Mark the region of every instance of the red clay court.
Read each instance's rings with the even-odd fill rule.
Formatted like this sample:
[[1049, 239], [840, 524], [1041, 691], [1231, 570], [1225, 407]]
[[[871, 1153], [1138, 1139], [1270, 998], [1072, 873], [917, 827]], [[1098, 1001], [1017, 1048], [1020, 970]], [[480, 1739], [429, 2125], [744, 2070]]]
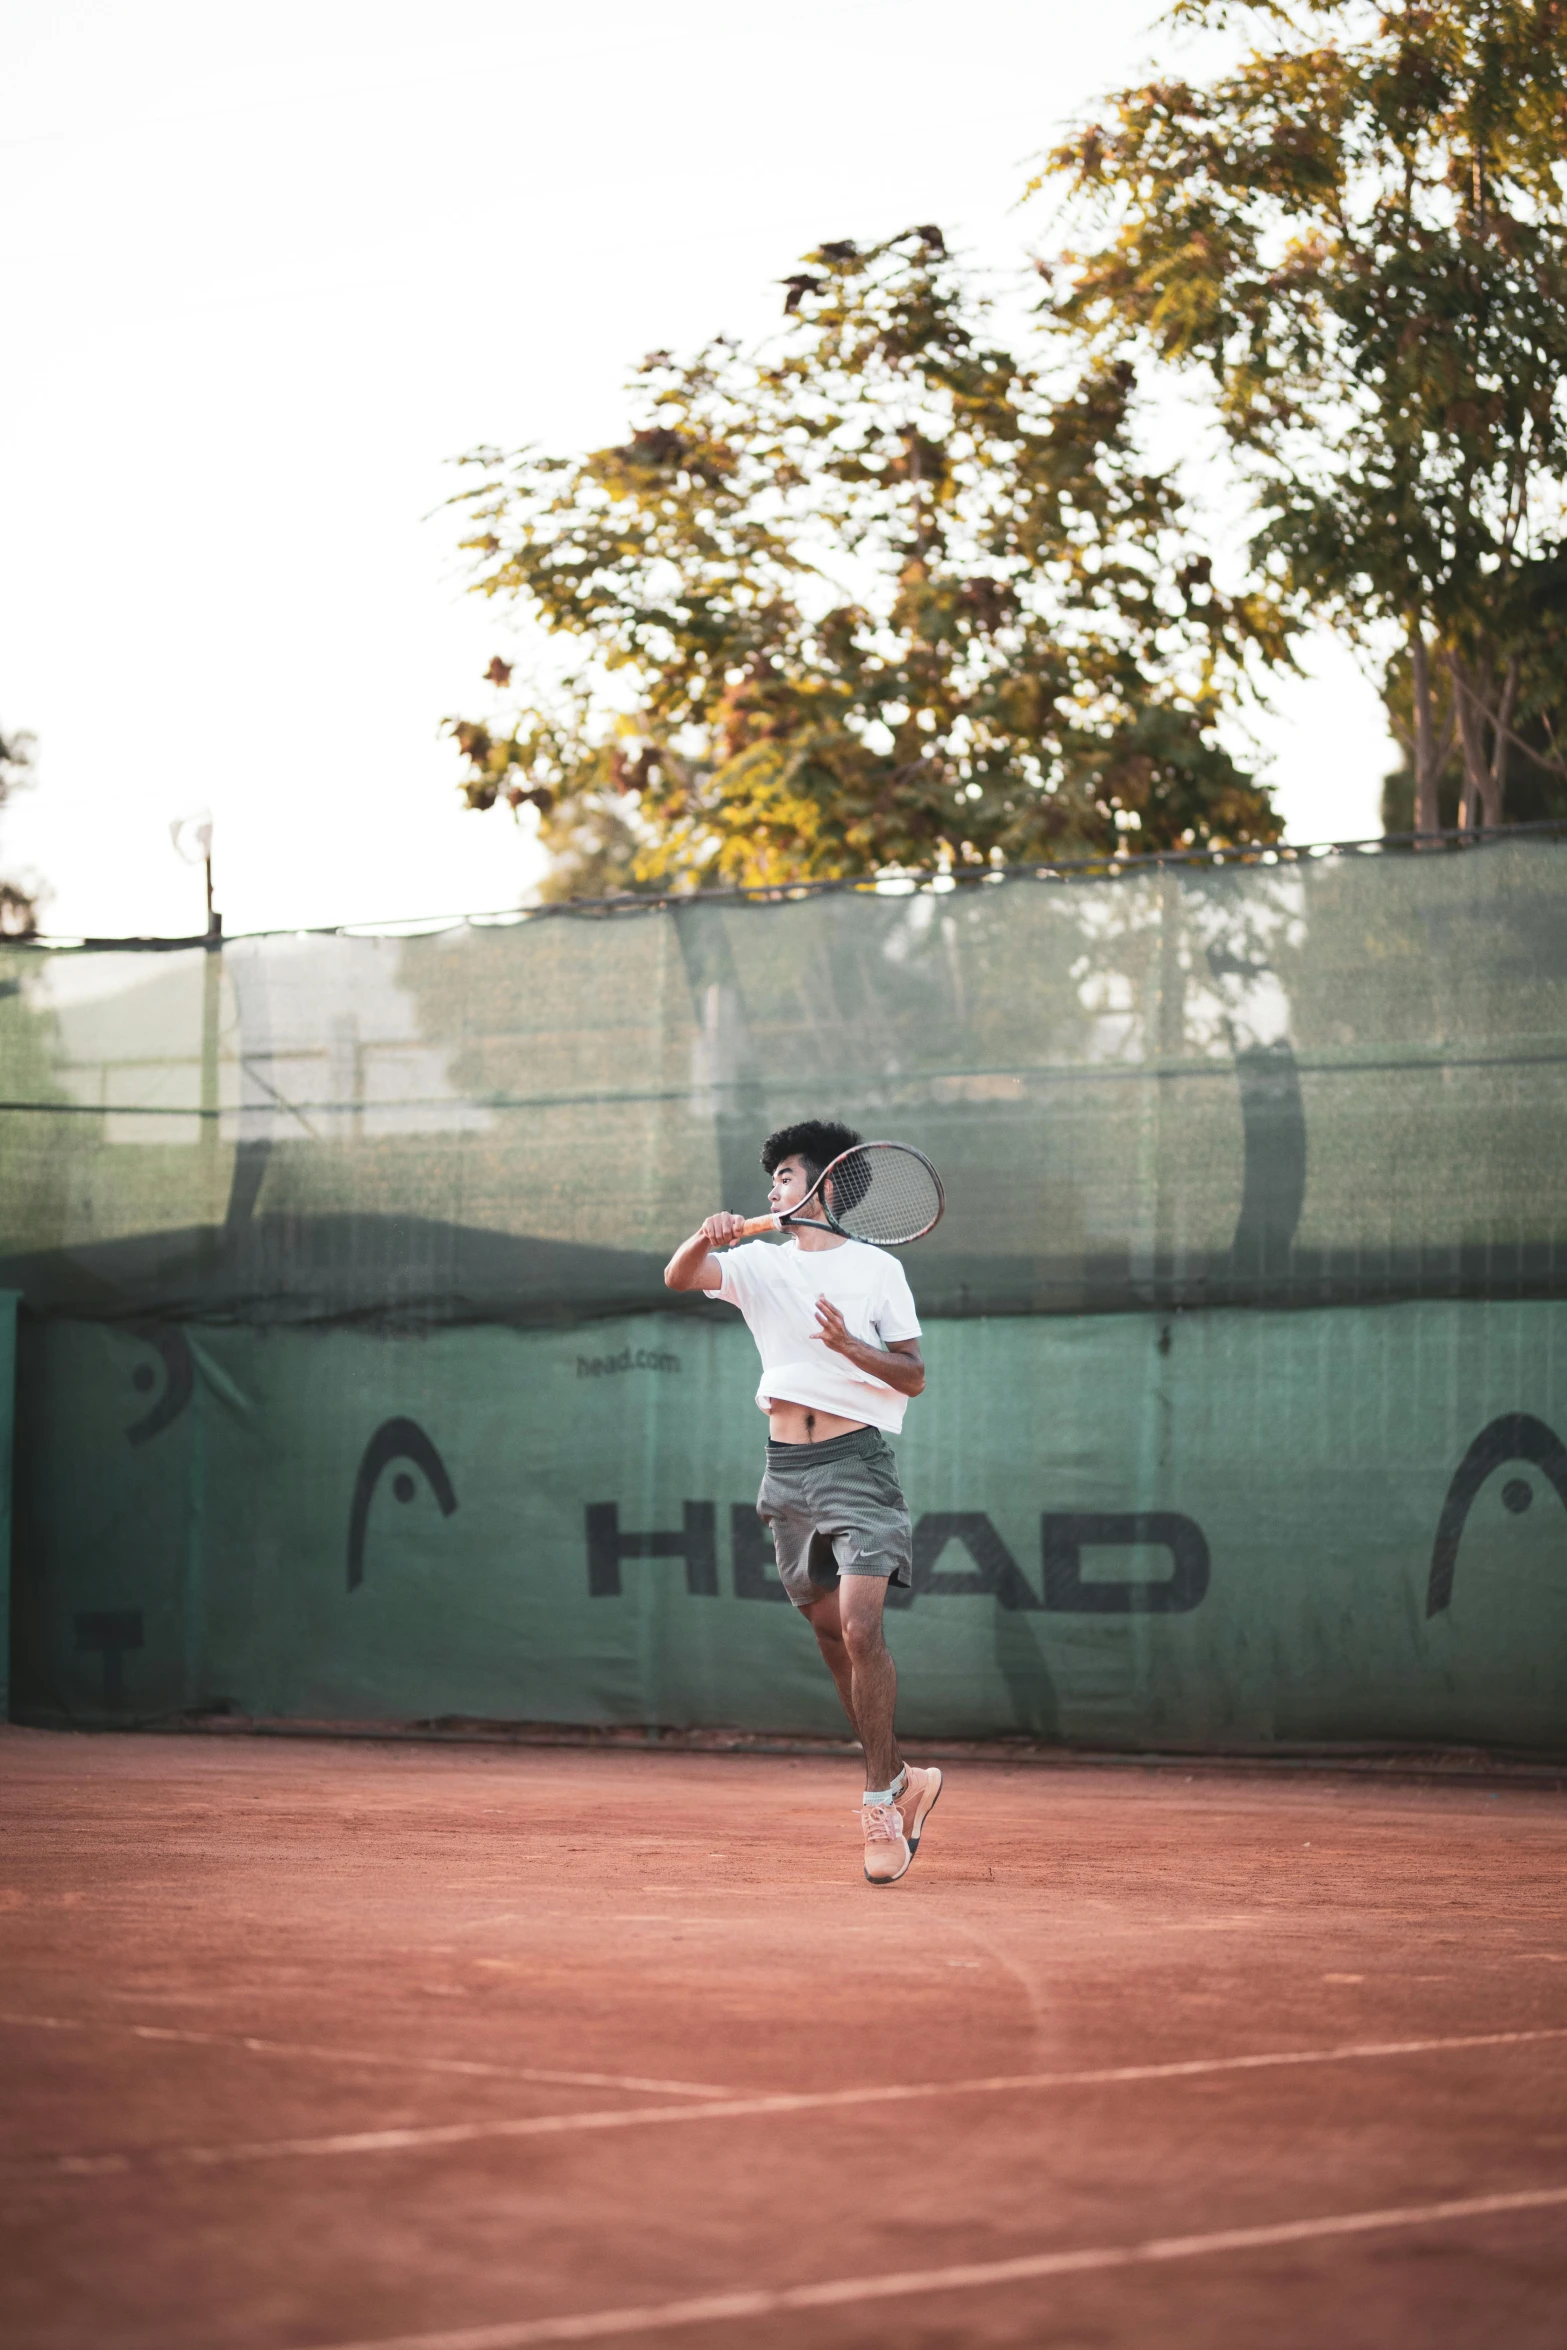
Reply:
[[9, 1731], [0, 1734], [4, 1787], [4, 2340], [14, 2350], [485, 2350], [656, 2334], [676, 2344], [848, 2350], [848, 2345], [1290, 2346], [1557, 2349], [1567, 2337], [1567, 1907], [1562, 1800], [1549, 1781], [1428, 1781], [1212, 1766], [955, 1763], [914, 1872], [890, 1892], [863, 1884], [849, 1760]]

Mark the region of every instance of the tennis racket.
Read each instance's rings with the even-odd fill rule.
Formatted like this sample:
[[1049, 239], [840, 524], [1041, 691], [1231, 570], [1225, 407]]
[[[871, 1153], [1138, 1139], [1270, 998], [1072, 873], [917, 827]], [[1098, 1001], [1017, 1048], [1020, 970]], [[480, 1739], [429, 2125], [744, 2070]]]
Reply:
[[736, 1240], [783, 1229], [796, 1222], [819, 1220], [806, 1214], [814, 1202], [827, 1225], [838, 1235], [884, 1247], [905, 1246], [930, 1232], [944, 1213], [944, 1189], [932, 1162], [914, 1147], [886, 1141], [857, 1144], [833, 1160], [794, 1209], [747, 1220], [734, 1236]]

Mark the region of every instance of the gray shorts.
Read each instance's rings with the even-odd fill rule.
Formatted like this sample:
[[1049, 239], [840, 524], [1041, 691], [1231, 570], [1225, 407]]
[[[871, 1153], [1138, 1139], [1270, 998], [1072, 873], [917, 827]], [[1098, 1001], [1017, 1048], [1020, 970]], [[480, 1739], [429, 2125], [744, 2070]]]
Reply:
[[791, 1445], [768, 1441], [766, 1466], [757, 1501], [758, 1515], [771, 1530], [780, 1580], [794, 1605], [806, 1606], [836, 1588], [841, 1576], [881, 1577], [906, 1588], [912, 1583], [912, 1530], [892, 1451], [881, 1431], [869, 1427], [815, 1444]]

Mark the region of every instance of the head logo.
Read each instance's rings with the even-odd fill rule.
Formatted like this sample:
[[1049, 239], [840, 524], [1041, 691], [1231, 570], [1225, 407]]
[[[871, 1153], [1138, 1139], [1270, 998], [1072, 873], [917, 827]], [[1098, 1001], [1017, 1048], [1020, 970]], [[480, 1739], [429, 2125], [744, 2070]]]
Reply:
[[[1432, 1554], [1425, 1611], [1428, 1619], [1450, 1605], [1460, 1539], [1475, 1499], [1493, 1471], [1512, 1460], [1530, 1463], [1543, 1473], [1567, 1509], [1567, 1447], [1544, 1422], [1526, 1413], [1514, 1413], [1495, 1418], [1474, 1440], [1451, 1480], [1441, 1513]], [[1515, 1515], [1531, 1507], [1534, 1492], [1526, 1480], [1512, 1480], [1502, 1491], [1503, 1506]]]
[[[351, 1592], [363, 1581], [365, 1543], [371, 1505], [381, 1473], [396, 1459], [407, 1460], [424, 1473], [444, 1517], [448, 1517], [457, 1509], [457, 1500], [447, 1470], [434, 1444], [416, 1422], [404, 1417], [394, 1417], [381, 1424], [368, 1443], [357, 1472], [352, 1503], [348, 1543], [347, 1584]], [[413, 1501], [417, 1489], [413, 1478], [403, 1471], [393, 1481], [393, 1495], [401, 1504]]]
[[[163, 1391], [125, 1431], [128, 1442], [134, 1447], [146, 1443], [166, 1429], [191, 1403], [194, 1385], [193, 1357], [186, 1334], [176, 1326], [134, 1325], [134, 1334], [161, 1357], [165, 1373]], [[131, 1374], [131, 1385], [140, 1394], [149, 1396], [157, 1385], [157, 1375], [150, 1363], [138, 1363]]]

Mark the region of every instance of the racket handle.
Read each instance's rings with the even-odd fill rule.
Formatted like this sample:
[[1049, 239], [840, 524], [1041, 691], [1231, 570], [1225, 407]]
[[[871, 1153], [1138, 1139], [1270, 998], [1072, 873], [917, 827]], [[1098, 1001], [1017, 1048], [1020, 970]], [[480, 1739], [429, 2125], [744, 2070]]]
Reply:
[[733, 1237], [733, 1241], [750, 1238], [765, 1233], [782, 1229], [781, 1219], [773, 1213], [746, 1220]]

